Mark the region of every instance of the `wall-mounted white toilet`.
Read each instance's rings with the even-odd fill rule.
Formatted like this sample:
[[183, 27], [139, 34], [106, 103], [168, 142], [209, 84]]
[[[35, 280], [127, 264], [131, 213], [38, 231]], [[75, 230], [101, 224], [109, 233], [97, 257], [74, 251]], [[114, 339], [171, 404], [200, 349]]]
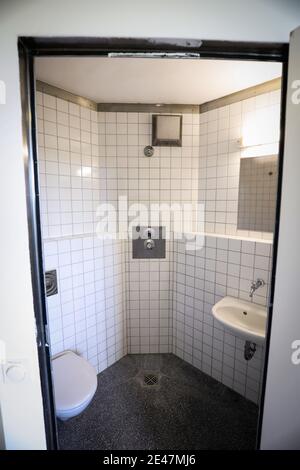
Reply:
[[79, 414], [88, 406], [95, 394], [97, 387], [97, 376], [93, 367], [84, 359], [71, 351], [65, 351], [57, 355], [52, 358], [53, 380], [54, 384], [56, 412], [57, 417], [62, 420], [66, 420]]

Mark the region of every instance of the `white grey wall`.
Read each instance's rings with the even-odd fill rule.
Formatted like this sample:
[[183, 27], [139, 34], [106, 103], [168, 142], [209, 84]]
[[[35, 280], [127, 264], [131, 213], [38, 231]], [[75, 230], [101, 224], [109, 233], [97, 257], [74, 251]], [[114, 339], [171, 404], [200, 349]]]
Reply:
[[283, 187], [277, 263], [275, 292], [268, 368], [265, 401], [263, 412], [263, 422], [261, 444], [262, 449], [300, 449], [300, 412], [299, 401], [300, 379], [300, 365], [293, 364], [291, 357], [293, 352], [292, 343], [296, 340], [300, 340], [299, 290], [300, 266], [299, 233], [300, 227], [299, 202], [300, 198], [299, 191], [300, 167], [299, 150], [300, 140], [299, 133], [300, 111], [300, 104], [292, 104], [291, 97], [293, 92], [292, 85], [293, 80], [299, 80], [300, 74], [300, 28], [298, 28], [292, 36], [290, 55], [286, 125], [283, 179]]
[[[253, 0], [249, 11], [248, 1], [232, 0], [226, 3], [220, 0], [212, 0], [208, 3], [204, 0], [177, 1], [163, 3], [159, 0], [128, 1], [114, 0], [110, 2], [95, 0], [87, 0], [83, 3], [79, 0], [55, 0], [48, 2], [3, 0], [0, 7], [0, 79], [6, 83], [7, 90], [6, 105], [0, 105], [0, 152], [1, 156], [0, 195], [2, 203], [1, 260], [6, 269], [2, 276], [1, 283], [0, 311], [4, 312], [0, 319], [1, 338], [6, 342], [10, 359], [19, 356], [28, 358], [29, 380], [22, 385], [1, 386], [2, 401], [1, 406], [7, 448], [45, 448], [42, 407], [35, 338], [33, 304], [31, 284], [25, 197], [25, 188], [21, 133], [21, 113], [17, 41], [18, 35], [49, 36], [93, 36], [172, 37], [281, 42], [288, 41], [289, 32], [300, 23], [300, 5], [298, 1], [267, 1]], [[20, 272], [23, 280], [17, 284], [18, 294], [16, 296], [16, 280], [20, 280]], [[15, 192], [11, 198], [11, 187]]]

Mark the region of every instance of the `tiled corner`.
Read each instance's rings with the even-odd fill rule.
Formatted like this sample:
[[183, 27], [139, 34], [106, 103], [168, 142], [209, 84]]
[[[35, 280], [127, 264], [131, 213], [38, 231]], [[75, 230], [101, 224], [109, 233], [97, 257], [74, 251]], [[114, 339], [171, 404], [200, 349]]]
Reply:
[[[56, 269], [58, 273], [59, 294], [47, 298], [52, 354], [71, 348], [88, 359], [99, 372], [127, 353], [161, 353], [172, 352], [256, 403], [260, 393], [263, 352], [260, 347], [249, 364], [243, 357], [244, 343], [215, 323], [211, 314], [211, 306], [226, 294], [248, 300], [250, 282], [261, 276], [266, 282], [266, 286], [255, 293], [255, 302], [266, 305], [271, 263], [271, 243], [229, 237], [230, 235], [249, 237], [254, 233], [238, 233], [236, 229], [238, 169], [239, 154], [233, 147], [246, 106], [244, 102], [199, 115], [183, 114], [183, 144], [181, 148], [156, 147], [152, 159], [144, 157], [143, 148], [151, 143], [151, 113], [98, 113], [70, 102], [37, 92], [37, 103], [41, 213], [45, 260], [45, 269]], [[148, 207], [151, 202], [192, 202], [205, 201], [206, 229], [213, 234], [206, 237], [204, 249], [186, 252], [184, 243], [179, 240], [168, 241], [166, 259], [138, 260], [132, 258], [131, 243], [126, 241], [100, 240], [94, 235], [97, 224], [96, 211], [99, 201], [116, 205], [119, 196], [126, 196], [129, 203], [142, 202]], [[268, 238], [267, 233], [256, 234], [260, 238]], [[276, 92], [272, 102], [276, 104], [278, 97]]]

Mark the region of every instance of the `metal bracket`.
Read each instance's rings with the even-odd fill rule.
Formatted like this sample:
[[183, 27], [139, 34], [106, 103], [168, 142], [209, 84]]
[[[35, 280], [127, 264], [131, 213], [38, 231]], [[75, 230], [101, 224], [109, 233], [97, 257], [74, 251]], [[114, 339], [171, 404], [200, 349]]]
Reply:
[[254, 355], [256, 351], [256, 343], [248, 341], [245, 342], [244, 353], [244, 357], [247, 361], [251, 360]]

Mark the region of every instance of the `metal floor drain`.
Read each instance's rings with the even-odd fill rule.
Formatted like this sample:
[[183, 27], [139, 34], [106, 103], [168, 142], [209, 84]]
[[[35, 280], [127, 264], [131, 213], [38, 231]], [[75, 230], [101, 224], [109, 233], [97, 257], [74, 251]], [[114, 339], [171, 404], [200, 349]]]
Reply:
[[154, 374], [149, 373], [144, 375], [144, 385], [146, 386], [150, 386], [157, 385], [158, 383], [158, 376]]
[[161, 374], [159, 370], [150, 370], [140, 369], [138, 373], [135, 378], [142, 388], [145, 388], [149, 390], [158, 390], [160, 387]]

